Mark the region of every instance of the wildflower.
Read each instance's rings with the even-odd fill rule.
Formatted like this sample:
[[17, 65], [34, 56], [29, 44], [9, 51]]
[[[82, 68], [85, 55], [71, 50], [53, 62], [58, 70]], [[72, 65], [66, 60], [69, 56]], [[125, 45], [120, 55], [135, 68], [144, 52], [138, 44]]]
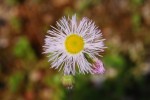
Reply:
[[[94, 65], [88, 60], [89, 59], [85, 56], [88, 55], [90, 59], [97, 59], [98, 56], [102, 56], [99, 53], [104, 51], [104, 47], [105, 48], [103, 41], [106, 39], [102, 39], [102, 34], [101, 32], [95, 24], [95, 23], [87, 18], [84, 17], [80, 22], [77, 22], [77, 19], [75, 14], [72, 18], [67, 17], [69, 18], [64, 17], [56, 23], [57, 28], [56, 28], [52, 26], [52, 30], [48, 30], [48, 34], [45, 39], [44, 52], [45, 53], [49, 54], [49, 60], [51, 63], [51, 67], [59, 70], [63, 69], [64, 75], [75, 75], [77, 72], [85, 74], [86, 73], [93, 73], [93, 69], [92, 65]], [[94, 69], [96, 73], [99, 72], [99, 67], [95, 69]]]

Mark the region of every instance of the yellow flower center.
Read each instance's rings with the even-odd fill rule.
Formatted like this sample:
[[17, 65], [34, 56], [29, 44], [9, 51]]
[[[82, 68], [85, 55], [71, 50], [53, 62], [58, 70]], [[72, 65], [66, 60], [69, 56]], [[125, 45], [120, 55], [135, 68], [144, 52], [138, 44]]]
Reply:
[[72, 54], [76, 54], [80, 52], [82, 49], [83, 51], [84, 45], [84, 41], [82, 37], [76, 34], [72, 34], [68, 36], [65, 41], [65, 47], [68, 52]]

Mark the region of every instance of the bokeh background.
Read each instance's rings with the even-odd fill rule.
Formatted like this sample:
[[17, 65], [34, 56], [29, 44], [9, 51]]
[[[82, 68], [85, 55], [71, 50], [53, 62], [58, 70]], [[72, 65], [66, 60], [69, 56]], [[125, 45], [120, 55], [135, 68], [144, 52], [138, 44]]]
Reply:
[[[0, 0], [0, 100], [150, 100], [150, 0]], [[62, 73], [59, 73], [55, 70], [49, 68], [50, 64], [47, 62], [48, 58], [43, 53], [42, 46], [44, 43], [44, 38], [48, 29], [50, 29], [50, 25], [55, 25], [56, 21], [60, 19], [63, 16], [70, 16], [76, 13], [79, 19], [86, 16], [95, 22], [97, 26], [101, 29], [104, 38], [106, 38], [105, 44], [108, 47], [103, 55], [102, 60], [104, 63], [107, 72], [103, 75], [75, 75], [75, 84], [73, 90], [68, 90], [63, 86], [61, 81]]]

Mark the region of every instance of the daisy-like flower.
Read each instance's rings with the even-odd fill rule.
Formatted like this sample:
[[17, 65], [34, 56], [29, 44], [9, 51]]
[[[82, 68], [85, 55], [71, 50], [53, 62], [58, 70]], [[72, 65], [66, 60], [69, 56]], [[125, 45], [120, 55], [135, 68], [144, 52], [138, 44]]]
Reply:
[[71, 74], [75, 75], [76, 72], [83, 73], [89, 73], [93, 74], [95, 67], [92, 67], [93, 63], [88, 60], [89, 58], [92, 59], [98, 59], [97, 57], [101, 56], [99, 53], [104, 51], [105, 46], [103, 41], [106, 39], [102, 39], [102, 34], [101, 32], [95, 24], [95, 23], [87, 18], [84, 17], [80, 22], [77, 22], [77, 19], [75, 14], [72, 18], [67, 17], [69, 18], [64, 17], [58, 21], [56, 25], [57, 26], [56, 28], [52, 26], [52, 30], [48, 30], [48, 34], [45, 39], [44, 52], [48, 54], [49, 60], [51, 63], [51, 67], [59, 70], [63, 69], [63, 71], [65, 75], [69, 75]]

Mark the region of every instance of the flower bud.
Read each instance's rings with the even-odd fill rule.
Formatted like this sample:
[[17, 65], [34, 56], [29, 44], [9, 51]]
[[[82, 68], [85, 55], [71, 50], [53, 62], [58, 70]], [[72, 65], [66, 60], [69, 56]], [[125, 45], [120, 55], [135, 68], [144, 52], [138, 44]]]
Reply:
[[63, 86], [64, 86], [68, 89], [72, 89], [73, 88], [74, 80], [73, 76], [71, 75], [64, 75], [62, 78], [62, 82]]
[[103, 62], [102, 61], [98, 59], [94, 59], [93, 69], [93, 73], [96, 74], [103, 74], [105, 71], [105, 67], [104, 69]]

